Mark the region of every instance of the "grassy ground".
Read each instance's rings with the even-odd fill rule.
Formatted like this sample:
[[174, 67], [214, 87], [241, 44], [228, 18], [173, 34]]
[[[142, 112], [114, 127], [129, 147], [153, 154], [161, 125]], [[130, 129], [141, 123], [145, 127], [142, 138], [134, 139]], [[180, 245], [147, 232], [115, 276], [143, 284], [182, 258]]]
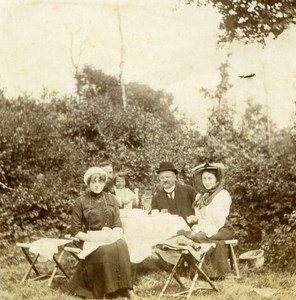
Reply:
[[[296, 299], [296, 275], [270, 272], [265, 269], [250, 270], [243, 266], [240, 266], [242, 275], [240, 279], [231, 278], [215, 283], [219, 290], [218, 292], [210, 291], [197, 291], [190, 299], [209, 300], [218, 300], [222, 299], [233, 300], [248, 300], [267, 299], [253, 290], [258, 289], [271, 288], [277, 290], [269, 299], [283, 299], [285, 300]], [[56, 299], [63, 300], [77, 300], [77, 298], [70, 295], [67, 290], [67, 280], [60, 278], [55, 279], [51, 287], [47, 287], [46, 281], [28, 281], [22, 284], [19, 283], [28, 266], [28, 264], [20, 250], [13, 246], [0, 250], [0, 261], [1, 265], [0, 276], [0, 299], [3, 300], [52, 300]], [[149, 258], [137, 267], [137, 278], [135, 288], [136, 299], [156, 299], [163, 285], [168, 274], [162, 270], [158, 260], [155, 258]], [[69, 255], [65, 255], [63, 263], [69, 273], [73, 275], [75, 261]], [[44, 270], [50, 270], [51, 263], [43, 263]], [[185, 271], [181, 280], [185, 283], [189, 283]], [[172, 290], [178, 287], [173, 280]], [[200, 282], [201, 286], [206, 283]]]

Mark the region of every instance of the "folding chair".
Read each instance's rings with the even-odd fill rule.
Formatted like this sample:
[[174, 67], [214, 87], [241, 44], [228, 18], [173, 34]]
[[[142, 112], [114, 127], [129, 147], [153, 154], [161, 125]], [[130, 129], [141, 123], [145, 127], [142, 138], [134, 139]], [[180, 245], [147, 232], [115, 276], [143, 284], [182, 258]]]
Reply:
[[[167, 250], [165, 245], [159, 248], [165, 251], [171, 251], [172, 253], [176, 253], [180, 254], [180, 255], [164, 285], [158, 297], [158, 299], [164, 296], [168, 296], [175, 297], [182, 296], [189, 300], [193, 292], [197, 290], [209, 290], [218, 291], [218, 290], [208, 276], [204, 272], [202, 269], [202, 265], [204, 261], [205, 255], [211, 247], [215, 247], [215, 243], [209, 243], [211, 244], [200, 244], [202, 248], [202, 245], [207, 245], [208, 249], [200, 254], [199, 259], [195, 255], [191, 254], [194, 253], [188, 249], [194, 250], [190, 246], [182, 247], [187, 249], [179, 249], [171, 250], [173, 249]], [[187, 289], [181, 281], [177, 273], [180, 268], [185, 262], [194, 269], [194, 275], [189, 289]], [[174, 294], [165, 294], [165, 292], [173, 278], [174, 278], [183, 290], [185, 287], [185, 290]], [[209, 288], [199, 286], [195, 287], [197, 280], [200, 275], [209, 285]], [[155, 249], [155, 253], [161, 258], [161, 252], [157, 249]]]
[[232, 240], [227, 240], [226, 239], [225, 244], [228, 245], [229, 251], [229, 258], [231, 269], [235, 274], [236, 279], [237, 278], [240, 278], [240, 274], [238, 266], [238, 264], [235, 252], [233, 246], [236, 246], [238, 244], [238, 240], [234, 240], [236, 239]]
[[[30, 256], [29, 250], [32, 244], [30, 243], [17, 243], [16, 246], [20, 247], [22, 250], [26, 258], [30, 265], [28, 269], [23, 277], [21, 281], [21, 283], [25, 282], [29, 277], [32, 270], [33, 269], [36, 275], [35, 277], [30, 278], [32, 280], [36, 280], [44, 278], [49, 277], [48, 282], [48, 286], [50, 287], [54, 278], [59, 277], [63, 277], [69, 279], [68, 275], [62, 266], [61, 263], [63, 256], [65, 249], [64, 251], [65, 246], [63, 245], [61, 246], [61, 250], [57, 255], [53, 255], [53, 260], [55, 264], [55, 266], [52, 272], [50, 273], [42, 273], [42, 272], [38, 270], [36, 265], [38, 261], [38, 257], [39, 259], [41, 257], [39, 253], [35, 254], [34, 255], [32, 259], [31, 254]], [[64, 274], [62, 275], [58, 275], [56, 274], [58, 269]]]

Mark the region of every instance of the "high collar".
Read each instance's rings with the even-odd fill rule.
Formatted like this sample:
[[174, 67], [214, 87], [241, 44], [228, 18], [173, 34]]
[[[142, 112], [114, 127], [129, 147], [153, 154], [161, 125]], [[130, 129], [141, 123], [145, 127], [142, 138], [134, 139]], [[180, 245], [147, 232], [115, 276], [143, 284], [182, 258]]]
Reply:
[[88, 190], [88, 194], [91, 198], [97, 200], [95, 199], [99, 199], [102, 195], [103, 192], [98, 193], [98, 194], [93, 192], [90, 190]]

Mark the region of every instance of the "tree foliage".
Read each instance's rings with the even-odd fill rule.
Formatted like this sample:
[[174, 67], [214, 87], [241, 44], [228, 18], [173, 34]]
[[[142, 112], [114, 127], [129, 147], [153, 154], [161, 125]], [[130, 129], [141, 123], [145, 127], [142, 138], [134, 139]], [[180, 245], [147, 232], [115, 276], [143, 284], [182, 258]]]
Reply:
[[[171, 96], [142, 85], [134, 83], [128, 86], [127, 108], [123, 109], [117, 102], [116, 93], [118, 86], [117, 80], [95, 69], [79, 74], [80, 78], [89, 78], [82, 86], [80, 97], [59, 97], [54, 94], [45, 94], [47, 102], [38, 101], [25, 97], [9, 100], [0, 95], [0, 182], [5, 185], [0, 185], [0, 239], [23, 240], [32, 236], [32, 231], [39, 235], [58, 235], [63, 233], [69, 223], [71, 206], [84, 188], [82, 178], [86, 169], [107, 159], [112, 161], [116, 170], [129, 169], [133, 185], [140, 188], [140, 192], [147, 187], [157, 190], [157, 179], [154, 171], [162, 160], [171, 160], [180, 171], [179, 180], [187, 183], [191, 182], [190, 169], [197, 165], [206, 161], [223, 162], [227, 168], [226, 180], [225, 184], [233, 199], [230, 218], [236, 230], [240, 243], [261, 241], [268, 251], [269, 259], [273, 262], [277, 250], [276, 243], [267, 243], [267, 236], [272, 236], [276, 240], [281, 241], [280, 232], [287, 233], [291, 241], [287, 249], [293, 249], [294, 231], [290, 231], [294, 223], [288, 223], [287, 216], [292, 216], [296, 203], [295, 130], [296, 122], [289, 130], [279, 131], [273, 126], [271, 143], [266, 143], [267, 120], [264, 108], [250, 100], [242, 120], [244, 125], [243, 130], [235, 125], [234, 118], [235, 113], [227, 101], [227, 93], [231, 86], [228, 75], [228, 66], [227, 61], [219, 68], [221, 79], [215, 91], [204, 90], [205, 95], [213, 102], [207, 134], [202, 136], [185, 122], [176, 117], [176, 112], [171, 107]], [[281, 259], [289, 262], [292, 256], [289, 250], [280, 253]]]
[[[80, 98], [52, 96], [52, 100], [47, 103], [34, 101], [25, 97], [14, 100], [2, 99], [0, 113], [2, 117], [0, 143], [1, 156], [0, 160], [2, 181], [13, 190], [2, 189], [4, 194], [0, 202], [1, 225], [3, 229], [3, 238], [18, 238], [21, 230], [25, 234], [27, 228], [55, 228], [63, 231], [69, 220], [69, 208], [83, 188], [82, 176], [87, 168], [107, 159], [112, 161], [116, 170], [129, 169], [134, 186], [141, 188], [147, 187], [156, 188], [156, 179], [154, 170], [161, 160], [172, 160], [180, 170], [182, 180], [188, 179], [187, 171], [196, 145], [195, 141], [199, 134], [187, 127], [184, 121], [178, 120], [170, 108], [171, 96], [161, 91], [155, 91], [145, 86], [134, 84], [130, 87], [131, 97], [125, 110], [116, 101], [117, 80], [97, 70], [87, 69], [87, 74], [78, 74], [85, 79], [91, 73], [91, 80], [82, 87]], [[185, 154], [185, 159], [177, 154], [181, 151]], [[37, 178], [44, 176], [42, 182]], [[151, 103], [145, 105], [146, 100]]]
[[220, 0], [185, 0], [186, 4], [195, 3], [198, 5], [206, 5], [210, 4], [216, 8], [222, 17], [220, 24], [220, 28], [223, 33], [220, 37], [220, 42], [230, 42], [234, 40], [241, 40], [247, 43], [251, 41], [256, 41], [265, 45], [266, 38], [271, 36], [276, 38], [292, 25], [296, 24], [296, 2], [293, 0], [241, 0], [226, 1]]

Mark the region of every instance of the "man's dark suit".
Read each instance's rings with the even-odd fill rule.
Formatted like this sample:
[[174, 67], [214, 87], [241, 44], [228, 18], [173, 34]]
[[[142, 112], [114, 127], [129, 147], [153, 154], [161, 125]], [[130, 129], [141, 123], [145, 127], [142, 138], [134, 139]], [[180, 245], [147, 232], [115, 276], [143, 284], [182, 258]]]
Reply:
[[175, 214], [182, 216], [186, 220], [186, 216], [194, 215], [194, 210], [192, 207], [192, 203], [194, 202], [196, 193], [192, 187], [188, 185], [182, 185], [176, 182], [175, 188], [175, 192], [174, 199], [171, 199], [164, 190], [165, 189], [160, 190], [157, 194], [153, 196], [152, 203], [152, 209], [168, 209], [168, 213]]

